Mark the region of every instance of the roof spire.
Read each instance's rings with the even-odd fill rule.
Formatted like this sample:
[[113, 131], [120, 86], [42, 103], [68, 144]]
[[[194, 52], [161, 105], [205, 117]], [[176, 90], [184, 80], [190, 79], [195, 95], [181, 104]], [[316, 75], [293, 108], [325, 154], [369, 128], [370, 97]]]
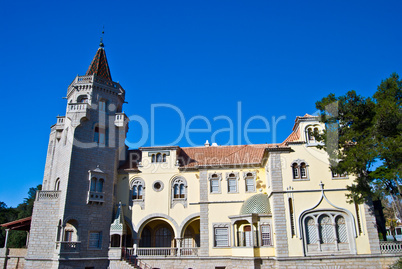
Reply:
[[100, 45], [99, 46], [103, 48], [104, 46], [103, 40], [104, 32], [104, 25], [103, 27], [102, 34], [100, 38]]
[[96, 54], [93, 59], [86, 73], [86, 76], [95, 74], [96, 75], [102, 78], [107, 80], [112, 81], [112, 80], [109, 67], [107, 60], [106, 55], [104, 48], [103, 39], [104, 31], [103, 29], [102, 34], [102, 35], [100, 39], [100, 44]]

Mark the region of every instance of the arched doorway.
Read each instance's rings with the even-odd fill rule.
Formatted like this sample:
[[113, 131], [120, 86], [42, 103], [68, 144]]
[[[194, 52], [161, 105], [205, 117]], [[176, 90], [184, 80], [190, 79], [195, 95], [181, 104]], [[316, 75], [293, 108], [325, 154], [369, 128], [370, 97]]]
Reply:
[[145, 224], [145, 225], [140, 232], [140, 239], [139, 244], [138, 255], [146, 256], [165, 255], [174, 255], [175, 241], [175, 235], [174, 230], [170, 224], [166, 220], [162, 219], [154, 219]]
[[181, 255], [184, 256], [196, 256], [197, 254], [197, 250], [200, 246], [200, 222], [199, 217], [195, 219], [191, 220], [185, 227], [182, 232], [181, 249]]

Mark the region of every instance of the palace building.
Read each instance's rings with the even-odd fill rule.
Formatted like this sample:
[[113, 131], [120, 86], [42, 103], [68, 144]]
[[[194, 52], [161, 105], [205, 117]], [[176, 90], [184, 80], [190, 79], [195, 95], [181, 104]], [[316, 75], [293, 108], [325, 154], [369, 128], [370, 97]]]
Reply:
[[85, 75], [76, 77], [67, 89], [67, 100], [65, 116], [59, 117], [51, 129], [42, 190], [37, 192], [30, 228], [28, 248], [23, 263], [26, 268], [77, 268], [81, 269], [122, 268], [217, 268], [351, 268], [355, 267], [380, 268], [392, 263], [400, 253], [385, 250], [378, 237], [375, 219], [371, 203], [359, 204], [347, 203], [347, 185], [353, 184], [354, 176], [331, 174], [327, 153], [319, 149], [312, 133], [325, 128], [316, 117], [306, 114], [297, 118], [287, 140], [277, 144], [219, 146], [214, 143], [199, 147], [159, 146], [128, 150], [124, 143], [129, 122], [123, 111], [126, 90], [112, 79], [104, 47], [102, 42]]

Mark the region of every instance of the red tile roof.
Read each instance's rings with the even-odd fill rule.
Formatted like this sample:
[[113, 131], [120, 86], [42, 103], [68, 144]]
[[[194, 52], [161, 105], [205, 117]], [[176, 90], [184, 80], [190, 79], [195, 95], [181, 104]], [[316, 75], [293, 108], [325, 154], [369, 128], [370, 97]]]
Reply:
[[195, 147], [190, 147], [182, 148], [182, 151], [180, 155], [181, 159], [181, 167], [189, 167], [212, 166], [239, 165], [249, 165], [262, 163], [266, 148], [272, 145], [262, 144], [257, 145], [246, 145], [224, 146]]
[[286, 143], [290, 142], [300, 141], [300, 130], [298, 127], [297, 130], [293, 131], [284, 141], [282, 144], [288, 144]]
[[28, 231], [30, 230], [31, 220], [32, 216], [20, 219], [6, 223], [0, 224], [0, 226], [6, 228], [4, 229], [17, 230], [23, 230]]
[[97, 52], [92, 61], [86, 73], [87, 76], [95, 74], [100, 77], [107, 80], [112, 81], [111, 75], [107, 60], [105, 51], [103, 47], [100, 47], [97, 51]]
[[[238, 166], [244, 166], [261, 165], [264, 161], [266, 157], [266, 152], [272, 150], [278, 150], [289, 149], [288, 145], [278, 144], [259, 144], [255, 145], [244, 145], [220, 146], [182, 147], [184, 148], [175, 147], [178, 151], [179, 168], [184, 169], [190, 168], [213, 167]], [[118, 169], [123, 169], [127, 171], [138, 171], [138, 164], [142, 159], [142, 150], [130, 150], [128, 160]], [[152, 147], [143, 148], [141, 149], [151, 150], [154, 148]], [[157, 150], [159, 147], [155, 147]]]

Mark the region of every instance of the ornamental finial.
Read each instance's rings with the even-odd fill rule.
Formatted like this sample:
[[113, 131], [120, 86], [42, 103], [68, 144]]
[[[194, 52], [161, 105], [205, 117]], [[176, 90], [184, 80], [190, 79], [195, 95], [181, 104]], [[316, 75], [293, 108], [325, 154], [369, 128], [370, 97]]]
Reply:
[[104, 32], [104, 25], [103, 27], [102, 34], [100, 38], [100, 45], [99, 46], [103, 48], [104, 46], [103, 40]]

